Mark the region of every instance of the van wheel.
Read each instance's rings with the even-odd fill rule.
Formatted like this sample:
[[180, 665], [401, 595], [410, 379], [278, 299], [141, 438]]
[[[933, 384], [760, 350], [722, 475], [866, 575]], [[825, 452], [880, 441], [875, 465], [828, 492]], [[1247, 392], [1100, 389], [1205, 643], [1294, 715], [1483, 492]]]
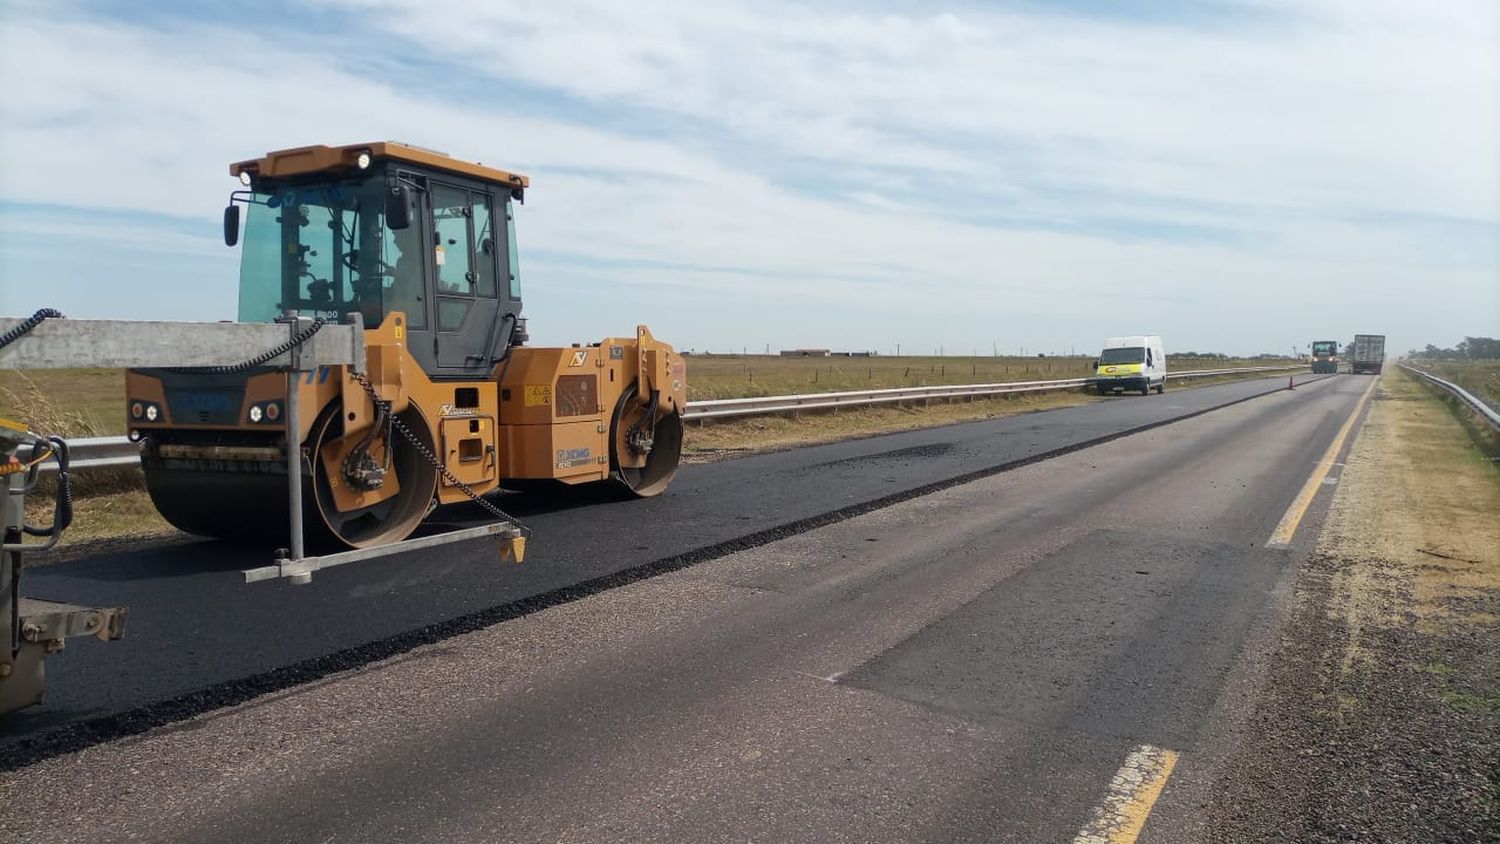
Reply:
[[1141, 396], [1149, 396], [1151, 389], [1148, 382], [1147, 386], [1143, 386], [1141, 389]]
[[1155, 389], [1158, 395], [1164, 394], [1165, 384], [1165, 379], [1163, 379], [1161, 383], [1159, 383]]
[[1102, 383], [1096, 386], [1097, 394], [1102, 397], [1106, 395], [1108, 391], [1106, 387]]

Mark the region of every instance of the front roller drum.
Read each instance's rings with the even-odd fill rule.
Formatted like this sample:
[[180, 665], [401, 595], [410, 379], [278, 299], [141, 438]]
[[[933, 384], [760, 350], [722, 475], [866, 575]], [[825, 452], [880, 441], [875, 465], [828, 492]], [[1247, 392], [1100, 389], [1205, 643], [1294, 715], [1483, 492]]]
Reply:
[[433, 453], [433, 441], [428, 425], [414, 404], [395, 416], [419, 440], [415, 446], [401, 433], [392, 430], [386, 447], [392, 449], [389, 468], [394, 477], [386, 482], [399, 484], [398, 493], [370, 506], [342, 512], [335, 505], [331, 485], [343, 480], [330, 478], [325, 461], [319, 458], [324, 449], [336, 447], [342, 438], [344, 417], [341, 403], [335, 403], [319, 417], [312, 431], [309, 451], [314, 469], [313, 500], [317, 513], [317, 521], [305, 520], [308, 538], [356, 548], [365, 548], [398, 542], [409, 536], [430, 510], [436, 492], [437, 468], [419, 452]]
[[683, 437], [683, 423], [681, 415], [675, 412], [658, 415], [650, 431], [650, 448], [644, 454], [643, 466], [641, 458], [647, 403], [638, 397], [635, 387], [631, 385], [620, 398], [612, 418], [610, 448], [611, 469], [615, 481], [631, 495], [637, 497], [653, 497], [664, 491], [676, 475], [681, 456]]
[[[318, 550], [369, 547], [399, 541], [409, 536], [429, 510], [436, 488], [437, 470], [398, 433], [390, 465], [400, 492], [383, 502], [343, 513], [334, 506], [329, 475], [318, 455], [322, 449], [334, 446], [343, 435], [342, 404], [335, 403], [318, 415], [304, 450], [315, 458], [304, 462], [303, 491], [303, 525], [308, 548]], [[286, 474], [248, 471], [209, 471], [146, 465], [147, 488], [156, 507], [165, 519], [183, 532], [261, 545], [287, 544], [290, 536]], [[397, 416], [431, 451], [432, 439], [426, 422], [412, 406]]]

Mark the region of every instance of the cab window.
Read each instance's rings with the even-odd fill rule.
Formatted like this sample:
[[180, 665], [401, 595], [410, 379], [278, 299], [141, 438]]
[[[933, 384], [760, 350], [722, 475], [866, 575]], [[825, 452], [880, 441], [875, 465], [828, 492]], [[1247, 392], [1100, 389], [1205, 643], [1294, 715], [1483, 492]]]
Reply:
[[476, 275], [475, 292], [478, 297], [492, 298], [496, 297], [497, 259], [497, 249], [504, 247], [497, 244], [488, 196], [476, 193], [472, 198], [472, 215], [475, 240], [474, 270]]
[[433, 260], [436, 281], [437, 329], [441, 331], [455, 331], [460, 329], [472, 308], [476, 287], [476, 275], [473, 268], [473, 236], [470, 223], [473, 215], [468, 192], [447, 186], [436, 186], [432, 193], [432, 205], [434, 236]]
[[[405, 313], [410, 328], [419, 330], [427, 327], [427, 304], [424, 293], [422, 262], [423, 240], [418, 226], [414, 226], [395, 231], [382, 226], [382, 261], [386, 269], [387, 285], [383, 290], [384, 312], [399, 311]], [[367, 314], [367, 324], [376, 324], [381, 320], [370, 320]]]
[[505, 203], [506, 231], [508, 250], [508, 288], [509, 298], [513, 300], [520, 300], [522, 295], [517, 246], [516, 242], [513, 207], [508, 199]]

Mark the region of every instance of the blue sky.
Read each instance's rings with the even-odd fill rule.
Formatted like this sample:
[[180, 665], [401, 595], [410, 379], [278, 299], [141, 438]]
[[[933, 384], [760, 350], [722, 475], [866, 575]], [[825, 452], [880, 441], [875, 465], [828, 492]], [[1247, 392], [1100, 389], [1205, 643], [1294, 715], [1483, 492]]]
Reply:
[[1287, 350], [1316, 338], [1385, 332], [1397, 349], [1500, 333], [1499, 23], [1493, 3], [1319, 2], [966, 3], [596, 2], [581, 0], [475, 4], [429, 0], [328, 0], [211, 4], [0, 1], [0, 314], [21, 314], [47, 304], [79, 317], [220, 319], [234, 316], [237, 255], [220, 244], [218, 215], [233, 184], [225, 165], [275, 148], [396, 138], [530, 174], [534, 185], [518, 215], [527, 314], [537, 342], [561, 343], [629, 333], [638, 321], [683, 348], [714, 350], [812, 345], [884, 351], [1091, 350], [1106, 334], [1163, 333], [1171, 347], [1244, 353]]

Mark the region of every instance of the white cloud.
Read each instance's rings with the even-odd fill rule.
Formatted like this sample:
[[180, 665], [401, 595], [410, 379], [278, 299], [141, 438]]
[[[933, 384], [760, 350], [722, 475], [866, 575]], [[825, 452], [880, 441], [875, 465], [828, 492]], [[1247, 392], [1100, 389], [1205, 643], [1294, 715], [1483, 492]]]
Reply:
[[[1147, 323], [1204, 347], [1281, 348], [1315, 334], [1387, 329], [1413, 343], [1498, 330], [1497, 237], [1471, 222], [1460, 258], [1401, 220], [1430, 214], [1495, 224], [1500, 221], [1493, 6], [1424, 9], [1371, 3], [1268, 6], [1245, 23], [1190, 27], [1012, 12], [856, 13], [777, 4], [438, 3], [427, 0], [358, 0], [348, 19], [386, 34], [261, 32], [197, 23], [156, 30], [89, 17], [64, 6], [19, 7], [0, 26], [0, 199], [147, 211], [212, 221], [229, 187], [226, 160], [305, 143], [401, 138], [530, 173], [536, 179], [521, 220], [522, 247], [549, 256], [537, 265], [558, 276], [527, 278], [534, 327], [541, 338], [624, 331], [620, 314], [671, 324], [684, 346], [776, 341], [872, 345], [893, 332], [957, 346], [1012, 335], [1031, 347], [1087, 341], [1116, 322]], [[1223, 235], [1200, 240], [1144, 239], [1107, 234], [1113, 227], [1195, 227]], [[1448, 309], [1401, 305], [1408, 290], [1443, 286]], [[389, 65], [381, 55], [441, 62], [437, 71]], [[829, 339], [775, 332], [799, 323]], [[566, 291], [583, 287], [595, 298], [583, 308]], [[1313, 314], [1287, 305], [1315, 301]]]

